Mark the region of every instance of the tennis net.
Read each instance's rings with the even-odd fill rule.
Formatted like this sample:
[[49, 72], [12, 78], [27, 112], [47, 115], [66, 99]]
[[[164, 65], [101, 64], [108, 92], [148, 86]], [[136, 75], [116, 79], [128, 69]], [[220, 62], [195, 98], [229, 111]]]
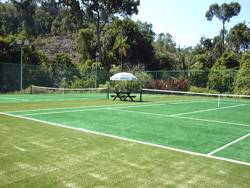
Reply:
[[83, 98], [107, 98], [108, 96], [108, 88], [73, 88], [63, 88], [45, 87], [32, 85], [30, 91], [31, 94], [36, 94], [53, 95], [57, 95], [65, 97], [74, 98], [78, 97]]
[[167, 90], [147, 89], [142, 89], [142, 101], [147, 102], [179, 102], [188, 103], [197, 102], [202, 101], [200, 102], [214, 103], [215, 106], [219, 107], [224, 105], [233, 104], [250, 104], [250, 95], [241, 95], [223, 94], [203, 93], [193, 92], [177, 91]]

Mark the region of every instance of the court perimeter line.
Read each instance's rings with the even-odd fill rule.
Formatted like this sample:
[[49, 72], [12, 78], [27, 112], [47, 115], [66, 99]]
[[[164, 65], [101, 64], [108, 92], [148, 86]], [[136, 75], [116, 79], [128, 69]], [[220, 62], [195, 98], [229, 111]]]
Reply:
[[223, 109], [233, 108], [247, 105], [245, 104], [242, 104], [238, 105], [234, 105], [230, 106], [213, 108], [209, 109], [201, 110], [194, 111], [181, 113], [171, 115], [171, 116], [175, 116], [184, 115], [197, 113], [204, 112], [213, 111]]
[[250, 127], [250, 125], [246, 124], [236, 123], [228, 122], [213, 120], [204, 119], [188, 117], [181, 116], [177, 116], [162, 114], [152, 113], [146, 112], [142, 112], [129, 110], [125, 110], [117, 108], [106, 108], [108, 109], [118, 111], [132, 113], [137, 113], [139, 114], [150, 115], [164, 117], [174, 118], [181, 119], [185, 119], [197, 121], [201, 121], [213, 123], [218, 123], [222, 124], [235, 125], [239, 126]]
[[[144, 104], [132, 105], [104, 105], [88, 106], [63, 108], [55, 108], [49, 109], [33, 110], [15, 111], [10, 111], [5, 113], [25, 112], [36, 112], [34, 113], [20, 114], [26, 116], [45, 115], [55, 114], [66, 113], [80, 112], [89, 111], [101, 110], [110, 109], [116, 109], [139, 107], [156, 106], [160, 105], [173, 104], [177, 104], [175, 103], [152, 103], [148, 104], [146, 103], [142, 103]], [[195, 111], [193, 113], [197, 113], [199, 112], [206, 111], [219, 110], [216, 108], [212, 109], [211, 109]], [[53, 110], [54, 109], [59, 109], [57, 110], [63, 109], [67, 109], [64, 111], [58, 111], [40, 112], [39, 111]], [[230, 106], [219, 108], [219, 109], [230, 108], [238, 106], [246, 105], [245, 104], [241, 104], [241, 105]], [[183, 115], [187, 113], [181, 113], [179, 114], [174, 114], [169, 116], [172, 116]], [[198, 101], [196, 101], [192, 103], [196, 103]], [[199, 101], [202, 102], [207, 102], [205, 101]], [[192, 113], [193, 112], [186, 112], [188, 113]], [[74, 109], [78, 109], [79, 110], [74, 110]], [[70, 110], [71, 108], [73, 110]], [[39, 113], [35, 113], [37, 112], [39, 112]], [[180, 104], [182, 103], [177, 103]], [[186, 103], [185, 101], [184, 103]], [[191, 103], [190, 101], [189, 103]], [[69, 110], [67, 110], [68, 108]], [[103, 107], [105, 108], [102, 108]]]
[[65, 128], [70, 129], [76, 130], [88, 133], [99, 135], [112, 138], [130, 142], [146, 145], [164, 149], [167, 149], [173, 151], [184, 153], [197, 156], [213, 159], [222, 160], [220, 161], [225, 161], [237, 164], [248, 166], [250, 166], [250, 163], [236, 160], [224, 158], [222, 157], [218, 157], [210, 155], [194, 152], [184, 150], [170, 147], [161, 145], [155, 144], [150, 143], [136, 140], [126, 138], [112, 135], [98, 132], [87, 130], [88, 129], [78, 128], [72, 127], [60, 124], [49, 122], [41, 120], [15, 115], [2, 112], [0, 112], [1, 115], [4, 115], [22, 119], [33, 121], [37, 122], [51, 125]]
[[208, 156], [209, 154], [209, 156], [214, 154], [232, 145], [248, 137], [249, 135], [250, 137], [250, 133], [249, 133], [245, 135], [227, 144], [219, 148], [218, 148], [215, 150], [207, 154]]
[[[144, 105], [125, 105], [127, 106], [121, 105], [108, 105], [92, 106], [93, 107], [89, 106], [72, 108], [61, 108], [64, 109], [71, 109], [73, 110], [58, 111], [40, 112], [39, 111], [39, 110], [34, 111], [34, 112], [38, 111], [38, 113], [27, 113], [21, 114], [19, 115], [27, 116], [44, 115], [56, 114], [65, 113], [83, 112], [85, 111], [106, 110], [112, 108], [116, 109], [117, 108], [131, 108], [140, 106], [144, 107], [147, 106], [164, 105], [166, 104], [154, 104], [148, 105], [150, 104], [146, 104]], [[13, 113], [11, 112], [5, 112], [8, 113]], [[42, 111], [44, 111], [43, 109]], [[20, 112], [22, 112], [21, 110]], [[26, 112], [25, 110], [24, 112]], [[75, 109], [77, 110], [74, 110]]]
[[[135, 105], [128, 104], [108, 105], [103, 105], [85, 106], [77, 107], [59, 108], [54, 108], [48, 109], [50, 108], [45, 109], [35, 110], [14, 111], [8, 111], [5, 113], [14, 113], [23, 112], [25, 113], [20, 115], [23, 115], [29, 116], [34, 115], [40, 115], [53, 114], [66, 113], [77, 112], [86, 111], [90, 111], [102, 109], [104, 110], [108, 108], [108, 109], [113, 108], [126, 108], [141, 107], [154, 106], [170, 104], [177, 104], [175, 103], [160, 103], [157, 102], [153, 103], [142, 103]], [[51, 111], [54, 110], [62, 110], [65, 109], [65, 111]], [[40, 111], [45, 111], [47, 110], [50, 112], [42, 112]], [[25, 112], [32, 112], [26, 114]], [[192, 102], [194, 103], [198, 102], [196, 101], [197, 102]], [[186, 103], [188, 102], [183, 102]], [[177, 103], [180, 104], [182, 103]], [[191, 103], [190, 101], [189, 103]], [[33, 112], [35, 113], [32, 113]], [[36, 113], [37, 112], [39, 113]]]
[[11, 100], [22, 101], [26, 101], [26, 102], [30, 100], [25, 99], [15, 98], [5, 97], [1, 97], [0, 95], [0, 99], [4, 99], [2, 100], [6, 99]]
[[158, 102], [143, 102], [139, 104], [135, 105], [131, 104], [117, 104], [113, 105], [113, 104], [102, 105], [84, 106], [74, 107], [70, 107], [52, 108], [35, 109], [25, 110], [7, 111], [4, 113], [13, 113], [24, 112], [22, 113], [29, 112], [36, 112], [50, 110], [60, 110], [75, 109], [88, 108], [92, 108], [97, 107], [95, 108], [104, 107], [121, 107], [125, 108], [130, 107], [138, 107], [143, 106], [141, 107], [148, 106], [160, 105], [171, 104], [181, 104], [203, 102], [207, 102], [207, 99], [206, 101], [204, 100], [189, 101], [187, 100], [176, 100], [178, 101], [167, 102], [166, 100], [166, 103]]
[[[75, 110], [73, 109], [78, 109], [93, 108], [106, 107], [110, 107], [114, 106], [116, 107], [123, 106], [121, 107], [128, 106], [140, 106], [138, 105], [124, 104], [117, 104], [115, 105], [109, 104], [105, 105], [95, 105], [74, 107], [69, 107], [53, 108], [48, 108], [36, 109], [24, 110], [8, 111], [4, 112], [7, 113], [13, 113], [24, 112], [22, 113], [29, 112], [36, 112], [49, 110], [53, 111], [51, 110], [62, 110], [66, 109], [65, 110], [71, 109]], [[149, 104], [147, 103], [141, 103], [140, 105], [143, 104], [141, 105], [145, 104]]]

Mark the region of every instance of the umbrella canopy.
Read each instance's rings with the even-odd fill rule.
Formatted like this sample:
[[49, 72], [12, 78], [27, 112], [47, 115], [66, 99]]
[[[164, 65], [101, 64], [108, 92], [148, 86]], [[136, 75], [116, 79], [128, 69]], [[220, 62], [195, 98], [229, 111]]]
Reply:
[[110, 80], [132, 80], [130, 81], [134, 80], [138, 80], [137, 79], [133, 74], [125, 72], [122, 72], [114, 74], [111, 78], [110, 76]]

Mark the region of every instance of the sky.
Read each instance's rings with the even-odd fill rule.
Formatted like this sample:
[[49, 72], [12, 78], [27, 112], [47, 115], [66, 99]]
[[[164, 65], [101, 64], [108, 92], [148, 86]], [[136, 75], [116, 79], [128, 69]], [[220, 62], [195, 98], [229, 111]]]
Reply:
[[153, 30], [156, 34], [163, 33], [170, 33], [177, 45], [181, 47], [196, 46], [199, 42], [202, 36], [209, 38], [213, 38], [214, 36], [219, 35], [220, 31], [222, 27], [222, 23], [215, 17], [211, 21], [207, 21], [205, 15], [211, 4], [216, 3], [220, 5], [224, 3], [237, 2], [241, 5], [241, 10], [238, 16], [232, 17], [229, 23], [226, 23], [226, 28], [228, 31], [235, 25], [241, 22], [245, 21], [249, 28], [250, 25], [250, 0], [140, 0], [139, 13], [131, 17], [134, 21], [139, 20], [143, 22], [151, 23], [153, 26]]

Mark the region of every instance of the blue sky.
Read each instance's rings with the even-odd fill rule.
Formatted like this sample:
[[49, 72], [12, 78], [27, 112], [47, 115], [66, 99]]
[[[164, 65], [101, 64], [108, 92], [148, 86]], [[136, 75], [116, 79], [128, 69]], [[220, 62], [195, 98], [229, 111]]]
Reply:
[[[163, 33], [169, 33], [173, 36], [173, 40], [182, 47], [186, 46], [195, 46], [199, 41], [202, 36], [212, 38], [217, 35], [218, 35], [222, 27], [222, 24], [215, 16], [212, 21], [207, 21], [205, 14], [211, 4], [216, 3], [220, 5], [223, 3], [229, 3], [233, 0], [170, 0], [140, 0], [139, 13], [138, 15], [131, 17], [135, 20], [138, 20], [149, 23], [153, 24], [153, 30], [156, 34]], [[248, 26], [250, 25], [250, 0], [236, 0], [233, 2], [238, 2], [241, 6], [241, 11], [237, 17], [231, 18], [230, 22], [226, 24], [226, 29], [228, 30], [232, 27], [238, 23], [245, 21]]]

